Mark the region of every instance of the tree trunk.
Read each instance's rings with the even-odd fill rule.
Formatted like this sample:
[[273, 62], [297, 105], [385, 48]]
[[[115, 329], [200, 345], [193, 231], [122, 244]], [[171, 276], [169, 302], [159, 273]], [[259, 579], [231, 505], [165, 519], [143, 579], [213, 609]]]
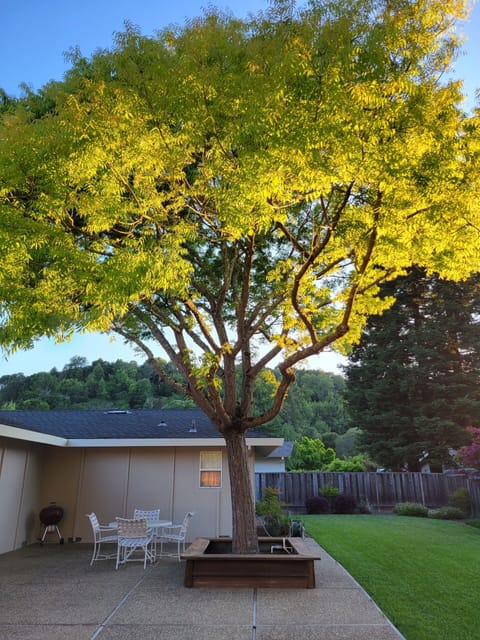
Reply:
[[255, 507], [252, 489], [250, 468], [248, 462], [248, 454], [245, 435], [243, 432], [229, 431], [224, 433], [229, 469], [231, 492], [232, 514], [232, 553], [256, 553], [258, 549], [258, 544], [256, 528]]

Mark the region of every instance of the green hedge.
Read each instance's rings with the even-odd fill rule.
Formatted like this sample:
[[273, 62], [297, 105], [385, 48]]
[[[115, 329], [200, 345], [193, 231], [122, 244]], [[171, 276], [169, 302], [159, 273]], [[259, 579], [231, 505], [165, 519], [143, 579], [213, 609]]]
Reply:
[[405, 502], [403, 503], [397, 503], [392, 511], [397, 515], [417, 517], [428, 517], [428, 508], [418, 503]]

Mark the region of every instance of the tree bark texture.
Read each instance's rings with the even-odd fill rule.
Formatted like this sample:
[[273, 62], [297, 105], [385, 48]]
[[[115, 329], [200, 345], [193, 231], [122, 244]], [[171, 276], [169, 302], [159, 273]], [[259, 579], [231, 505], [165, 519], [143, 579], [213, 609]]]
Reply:
[[228, 431], [224, 433], [229, 467], [231, 492], [232, 514], [232, 553], [256, 553], [258, 549], [255, 514], [255, 506], [253, 496], [251, 478], [251, 471], [249, 465], [247, 444], [244, 432]]

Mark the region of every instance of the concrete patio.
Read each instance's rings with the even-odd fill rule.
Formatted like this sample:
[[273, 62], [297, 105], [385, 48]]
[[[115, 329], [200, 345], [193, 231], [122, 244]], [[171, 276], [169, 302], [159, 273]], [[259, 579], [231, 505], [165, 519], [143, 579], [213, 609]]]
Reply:
[[144, 640], [398, 640], [403, 637], [353, 579], [327, 553], [320, 549], [321, 560], [316, 563], [316, 589], [186, 589], [183, 585], [183, 565], [174, 558], [163, 558], [143, 571], [142, 563], [131, 563], [115, 571], [113, 560], [98, 562], [90, 568], [91, 545], [67, 543], [63, 545], [50, 543], [43, 545], [37, 544], [0, 556], [0, 640], [125, 640], [134, 638]]

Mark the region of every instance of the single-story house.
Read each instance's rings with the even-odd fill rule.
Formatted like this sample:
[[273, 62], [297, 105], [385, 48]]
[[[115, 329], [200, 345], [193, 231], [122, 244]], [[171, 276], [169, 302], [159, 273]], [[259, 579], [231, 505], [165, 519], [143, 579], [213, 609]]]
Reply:
[[[64, 541], [91, 541], [91, 529], [86, 514], [94, 511], [102, 522], [110, 522], [117, 516], [131, 517], [135, 508], [147, 509], [161, 508], [161, 518], [180, 522], [188, 510], [196, 512], [189, 530], [189, 539], [199, 536], [231, 536], [231, 503], [225, 442], [202, 410], [105, 410], [0, 411], [0, 554], [37, 541], [41, 533], [40, 510], [54, 502], [65, 510], [59, 526]], [[246, 434], [251, 458], [252, 484], [255, 464], [255, 452], [260, 449], [264, 456], [283, 444], [283, 439], [251, 431]]]

